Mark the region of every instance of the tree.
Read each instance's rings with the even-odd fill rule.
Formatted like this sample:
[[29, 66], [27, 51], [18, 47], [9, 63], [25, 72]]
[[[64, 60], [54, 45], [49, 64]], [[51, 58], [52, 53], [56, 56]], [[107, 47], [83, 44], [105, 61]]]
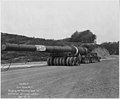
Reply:
[[72, 34], [70, 40], [72, 42], [76, 42], [89, 43], [94, 43], [96, 39], [96, 35], [91, 32], [90, 30], [86, 30], [86, 31], [79, 32], [77, 31]]

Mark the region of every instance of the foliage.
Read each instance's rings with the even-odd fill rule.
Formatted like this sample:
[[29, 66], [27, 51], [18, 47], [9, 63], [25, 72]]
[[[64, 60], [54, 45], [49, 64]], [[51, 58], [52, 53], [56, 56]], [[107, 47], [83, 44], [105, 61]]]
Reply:
[[94, 43], [96, 39], [96, 35], [91, 32], [90, 30], [86, 30], [86, 31], [79, 32], [77, 31], [71, 35], [70, 41], [75, 42], [89, 43]]
[[108, 50], [110, 54], [119, 55], [119, 41], [117, 42], [106, 42], [101, 44], [101, 46], [102, 46]]

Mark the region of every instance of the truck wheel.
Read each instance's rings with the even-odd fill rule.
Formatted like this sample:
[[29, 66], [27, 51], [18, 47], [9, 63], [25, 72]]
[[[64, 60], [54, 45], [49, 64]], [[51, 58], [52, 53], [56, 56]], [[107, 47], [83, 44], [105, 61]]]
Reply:
[[92, 63], [94, 63], [94, 58], [92, 58]]
[[98, 62], [100, 62], [100, 59], [98, 57]]
[[85, 64], [87, 64], [87, 58], [85, 58], [84, 61]]
[[86, 57], [87, 63], [88, 64], [89, 63], [89, 59], [87, 58]]
[[80, 61], [83, 63], [85, 63], [85, 60], [83, 59]]

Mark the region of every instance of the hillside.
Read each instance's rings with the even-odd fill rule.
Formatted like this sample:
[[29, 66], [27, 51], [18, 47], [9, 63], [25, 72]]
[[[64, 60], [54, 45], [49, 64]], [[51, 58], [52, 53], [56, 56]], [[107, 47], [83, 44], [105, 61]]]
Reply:
[[[93, 49], [102, 46], [100, 45], [95, 44], [91, 43], [87, 43], [75, 42], [68, 41], [68, 38], [66, 38], [62, 40], [57, 40], [49, 39], [39, 38], [29, 37], [15, 34], [1, 33], [1, 42], [2, 44], [7, 43], [23, 44], [39, 45], [42, 45], [57, 46], [74, 45], [77, 46], [84, 46], [88, 48], [88, 49], [92, 51]], [[2, 63], [13, 62], [20, 62], [35, 61], [42, 61], [46, 60], [49, 55], [48, 53], [30, 52], [18, 52], [20, 51], [16, 52], [13, 51], [9, 52], [11, 51], [6, 52], [2, 51], [1, 54], [1, 58], [2, 62], [1, 60]], [[102, 48], [104, 48], [103, 45]]]
[[[9, 52], [3, 52], [3, 50], [1, 55], [2, 63], [11, 62], [20, 62], [35, 61], [46, 60], [46, 56], [47, 56], [49, 55], [45, 53], [33, 52], [35, 53], [29, 52], [17, 52], [11, 51], [13, 52], [7, 51]], [[1, 33], [1, 42], [2, 44], [7, 43], [23, 44], [30, 44], [34, 45], [35, 44], [40, 45], [44, 44], [42, 45], [48, 45], [52, 46], [53, 45], [57, 45], [57, 42], [53, 40], [46, 40], [42, 38], [35, 38], [29, 37], [18, 35], [13, 34]]]
[[[53, 46], [57, 45], [55, 46], [66, 45], [70, 45], [70, 43], [68, 42], [65, 43], [65, 40], [64, 42], [60, 40], [56, 41], [58, 40], [45, 39], [41, 38], [28, 37], [15, 34], [1, 33], [1, 42], [2, 44], [7, 43], [21, 44], [25, 44], [38, 45], [46, 45]], [[35, 53], [31, 52], [18, 52], [20, 51], [16, 52], [12, 51], [11, 53], [10, 51], [6, 52], [2, 51], [1, 54], [1, 58], [2, 62], [1, 60], [2, 63], [15, 62], [21, 62], [34, 61], [38, 61], [42, 60], [43, 61], [47, 59], [45, 58], [49, 56], [49, 54], [45, 53], [33, 52]]]

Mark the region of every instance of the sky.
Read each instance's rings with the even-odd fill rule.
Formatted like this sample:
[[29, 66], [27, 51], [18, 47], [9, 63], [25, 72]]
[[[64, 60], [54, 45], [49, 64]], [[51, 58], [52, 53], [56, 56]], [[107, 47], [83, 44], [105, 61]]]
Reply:
[[69, 37], [77, 30], [78, 31], [90, 30], [94, 34], [97, 36], [97, 40], [96, 40], [98, 44], [104, 42], [109, 42], [118, 41], [119, 39], [119, 0], [2, 0], [1, 3], [1, 31], [5, 33], [10, 33], [14, 34], [23, 35], [31, 37], [41, 38], [52, 39], [61, 39]]

